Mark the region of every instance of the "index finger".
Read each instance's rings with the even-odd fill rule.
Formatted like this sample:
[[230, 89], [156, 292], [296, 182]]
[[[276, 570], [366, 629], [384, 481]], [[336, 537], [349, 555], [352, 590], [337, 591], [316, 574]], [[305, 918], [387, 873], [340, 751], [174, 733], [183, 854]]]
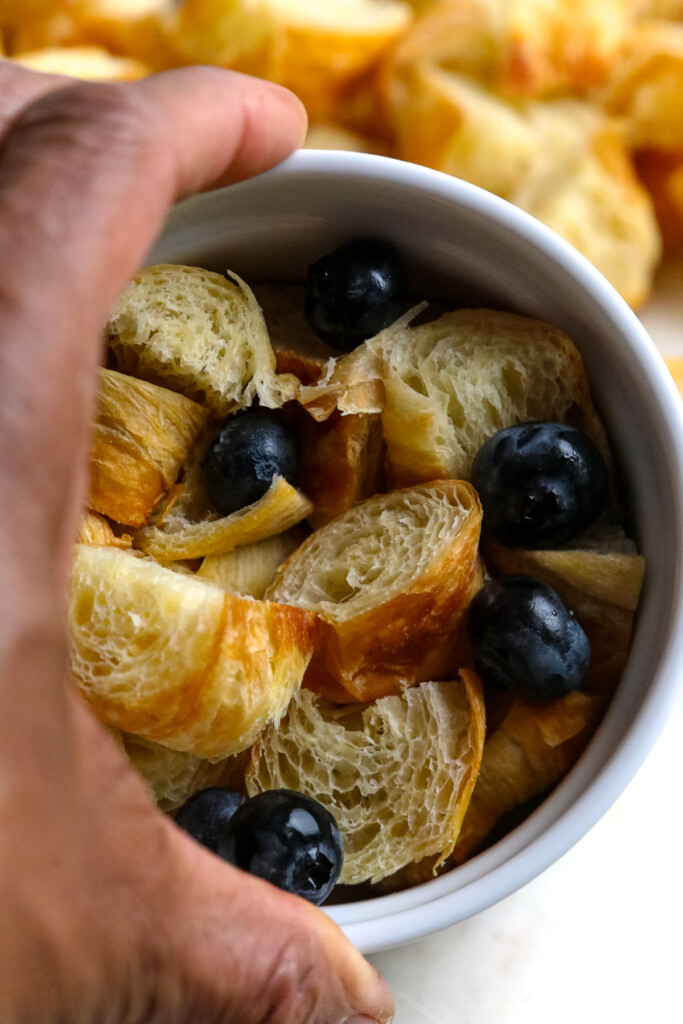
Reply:
[[5, 59], [0, 59], [0, 139], [16, 116], [22, 112], [30, 103], [34, 102], [44, 95], [68, 85], [72, 80], [63, 76], [51, 74], [37, 74]]

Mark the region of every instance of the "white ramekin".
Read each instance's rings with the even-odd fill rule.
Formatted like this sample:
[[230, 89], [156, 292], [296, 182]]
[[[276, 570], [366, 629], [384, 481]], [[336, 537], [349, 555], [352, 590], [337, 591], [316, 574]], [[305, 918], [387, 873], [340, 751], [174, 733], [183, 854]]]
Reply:
[[635, 775], [661, 729], [683, 666], [683, 584], [683, 420], [680, 400], [658, 352], [633, 313], [606, 280], [564, 241], [526, 214], [476, 187], [424, 168], [379, 157], [337, 152], [301, 151], [274, 170], [249, 181], [186, 201], [175, 209], [148, 262], [180, 262], [236, 271], [248, 281], [270, 278], [303, 279], [308, 264], [347, 238], [372, 235], [395, 242], [408, 261], [416, 291], [464, 305], [498, 305], [546, 320], [565, 330], [582, 352], [596, 402], [605, 422], [628, 489], [641, 549], [647, 561], [646, 579], [627, 669], [601, 727], [578, 764], [536, 812], [497, 845], [443, 877], [398, 894], [330, 908], [329, 913], [363, 952], [374, 952], [404, 943], [463, 920], [515, 891], [551, 865], [595, 824]]

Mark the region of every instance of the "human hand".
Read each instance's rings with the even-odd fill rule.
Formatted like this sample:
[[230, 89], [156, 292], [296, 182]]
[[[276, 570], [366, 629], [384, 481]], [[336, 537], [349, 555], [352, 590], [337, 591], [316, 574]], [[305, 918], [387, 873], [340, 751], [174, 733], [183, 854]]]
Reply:
[[257, 173], [285, 157], [302, 140], [306, 118], [296, 98], [278, 87], [212, 68], [184, 69], [125, 86], [83, 84], [32, 74], [2, 62], [0, 72], [0, 708], [0, 1021], [81, 1024], [336, 1024], [361, 1014], [383, 1023], [391, 1019], [392, 1002], [384, 983], [320, 910], [216, 859], [163, 817], [117, 747], [68, 684], [65, 597], [71, 553], [86, 492], [88, 450], [102, 333], [111, 305], [144, 258], [175, 198]]

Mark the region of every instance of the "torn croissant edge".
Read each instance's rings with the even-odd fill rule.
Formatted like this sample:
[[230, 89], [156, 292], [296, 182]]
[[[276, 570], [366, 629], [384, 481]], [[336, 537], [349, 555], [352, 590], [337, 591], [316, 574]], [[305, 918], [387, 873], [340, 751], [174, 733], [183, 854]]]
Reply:
[[[173, 510], [163, 519], [160, 525], [145, 527], [134, 535], [133, 546], [161, 562], [198, 558], [222, 554], [238, 546], [249, 544], [283, 532], [307, 518], [313, 510], [312, 502], [280, 476], [276, 476], [266, 494], [256, 502], [225, 517], [193, 522], [173, 514]], [[180, 499], [174, 508], [180, 506]]]
[[572, 693], [548, 705], [535, 707], [521, 700], [515, 701], [499, 728], [487, 739], [477, 782], [453, 855], [453, 862], [458, 865], [479, 850], [489, 834], [504, 815], [534, 797], [548, 792], [560, 783], [577, 761], [595, 732], [606, 706], [606, 698]]
[[384, 490], [384, 472], [383, 468], [384, 446], [380, 414], [363, 413], [343, 415], [336, 409], [324, 422], [316, 421], [304, 408], [294, 401], [283, 408], [284, 418], [297, 438], [299, 450], [299, 466], [294, 483], [299, 483], [313, 504], [313, 512], [307, 517], [311, 527], [317, 530], [359, 502]]
[[132, 536], [125, 534], [117, 537], [111, 525], [104, 516], [87, 508], [80, 523], [77, 542], [92, 546], [111, 546], [124, 550], [130, 548], [132, 544]]
[[201, 403], [219, 418], [249, 407], [257, 397], [261, 405], [274, 409], [295, 397], [300, 383], [292, 375], [276, 375], [276, 362], [260, 307], [247, 283], [229, 270], [223, 276], [196, 267], [160, 264], [143, 270], [131, 283], [115, 305], [108, 326], [110, 348], [121, 370], [139, 378], [152, 380]]
[[237, 547], [221, 555], [206, 556], [197, 571], [196, 577], [217, 583], [232, 593], [242, 596], [262, 599], [267, 589], [273, 582], [278, 570], [283, 563], [307, 537], [305, 529], [296, 527], [288, 531], [245, 545]]
[[592, 738], [607, 706], [608, 698], [574, 692], [547, 705], [534, 706], [520, 699], [514, 700], [502, 721], [487, 737], [477, 780], [454, 847], [447, 858], [436, 863], [433, 857], [410, 864], [369, 888], [368, 897], [384, 895], [427, 882], [436, 874], [441, 874], [463, 863], [493, 843], [496, 830], [507, 825], [495, 839], [499, 839], [519, 823], [510, 821], [513, 814], [533, 801], [544, 800], [572, 769]]
[[[349, 354], [328, 362], [322, 375], [313, 385], [299, 387], [298, 400], [315, 420], [325, 421], [337, 408], [342, 415], [358, 413], [374, 414], [383, 412], [385, 401], [385, 392], [379, 359], [364, 343]], [[408, 311], [376, 337], [388, 340], [398, 335], [429, 307], [429, 302], [421, 302]]]
[[209, 413], [195, 402], [166, 388], [108, 369], [101, 369], [96, 419], [90, 453], [90, 481], [89, 504], [92, 509], [123, 525], [135, 528], [143, 527], [175, 481], [191, 450], [207, 426]]
[[139, 736], [117, 732], [119, 742], [133, 767], [142, 777], [150, 789], [157, 806], [165, 813], [173, 813], [194, 793], [206, 787], [222, 786], [244, 793], [244, 774], [249, 755], [249, 750], [218, 761], [211, 761], [186, 752], [177, 751], [158, 743], [146, 740]]
[[481, 681], [476, 674], [464, 668], [452, 682], [426, 682], [366, 706], [335, 707], [304, 689], [293, 701], [280, 726], [267, 729], [254, 745], [245, 780], [248, 795], [285, 786], [312, 795], [334, 815], [344, 839], [345, 857], [340, 883], [350, 885], [378, 880], [415, 861], [435, 857], [434, 870], [451, 855], [472, 794], [481, 761], [485, 732], [485, 709]]
[[[358, 502], [383, 490], [383, 465], [384, 447], [381, 421], [379, 413], [341, 413], [337, 408], [322, 422], [296, 400], [285, 404], [282, 409], [283, 418], [296, 437], [299, 450], [299, 467], [293, 483], [303, 489], [315, 508], [307, 520], [314, 529], [321, 527]], [[263, 311], [276, 359], [277, 374], [294, 373], [302, 387], [312, 386], [324, 374], [329, 364], [336, 365], [341, 353], [324, 343], [313, 333], [305, 317], [305, 289], [300, 284], [262, 283], [253, 289]]]

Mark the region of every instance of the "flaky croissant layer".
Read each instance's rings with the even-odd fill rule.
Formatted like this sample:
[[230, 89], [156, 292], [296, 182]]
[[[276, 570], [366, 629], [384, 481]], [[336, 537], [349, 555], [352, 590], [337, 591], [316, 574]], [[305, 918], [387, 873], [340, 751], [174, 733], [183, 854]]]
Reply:
[[365, 701], [400, 692], [410, 685], [453, 672], [465, 663], [467, 646], [462, 625], [466, 608], [479, 585], [478, 546], [482, 515], [479, 499], [471, 485], [461, 481], [439, 481], [375, 497], [354, 507], [312, 535], [284, 564], [266, 596], [317, 613], [326, 625], [306, 676], [306, 685], [335, 699]]
[[312, 654], [318, 626], [315, 616], [300, 609], [241, 598], [190, 574], [178, 573], [129, 552], [107, 547], [78, 546], [74, 563], [69, 608], [72, 677], [103, 721], [127, 732], [203, 758], [221, 759], [248, 748], [269, 722], [279, 720], [300, 683]]

